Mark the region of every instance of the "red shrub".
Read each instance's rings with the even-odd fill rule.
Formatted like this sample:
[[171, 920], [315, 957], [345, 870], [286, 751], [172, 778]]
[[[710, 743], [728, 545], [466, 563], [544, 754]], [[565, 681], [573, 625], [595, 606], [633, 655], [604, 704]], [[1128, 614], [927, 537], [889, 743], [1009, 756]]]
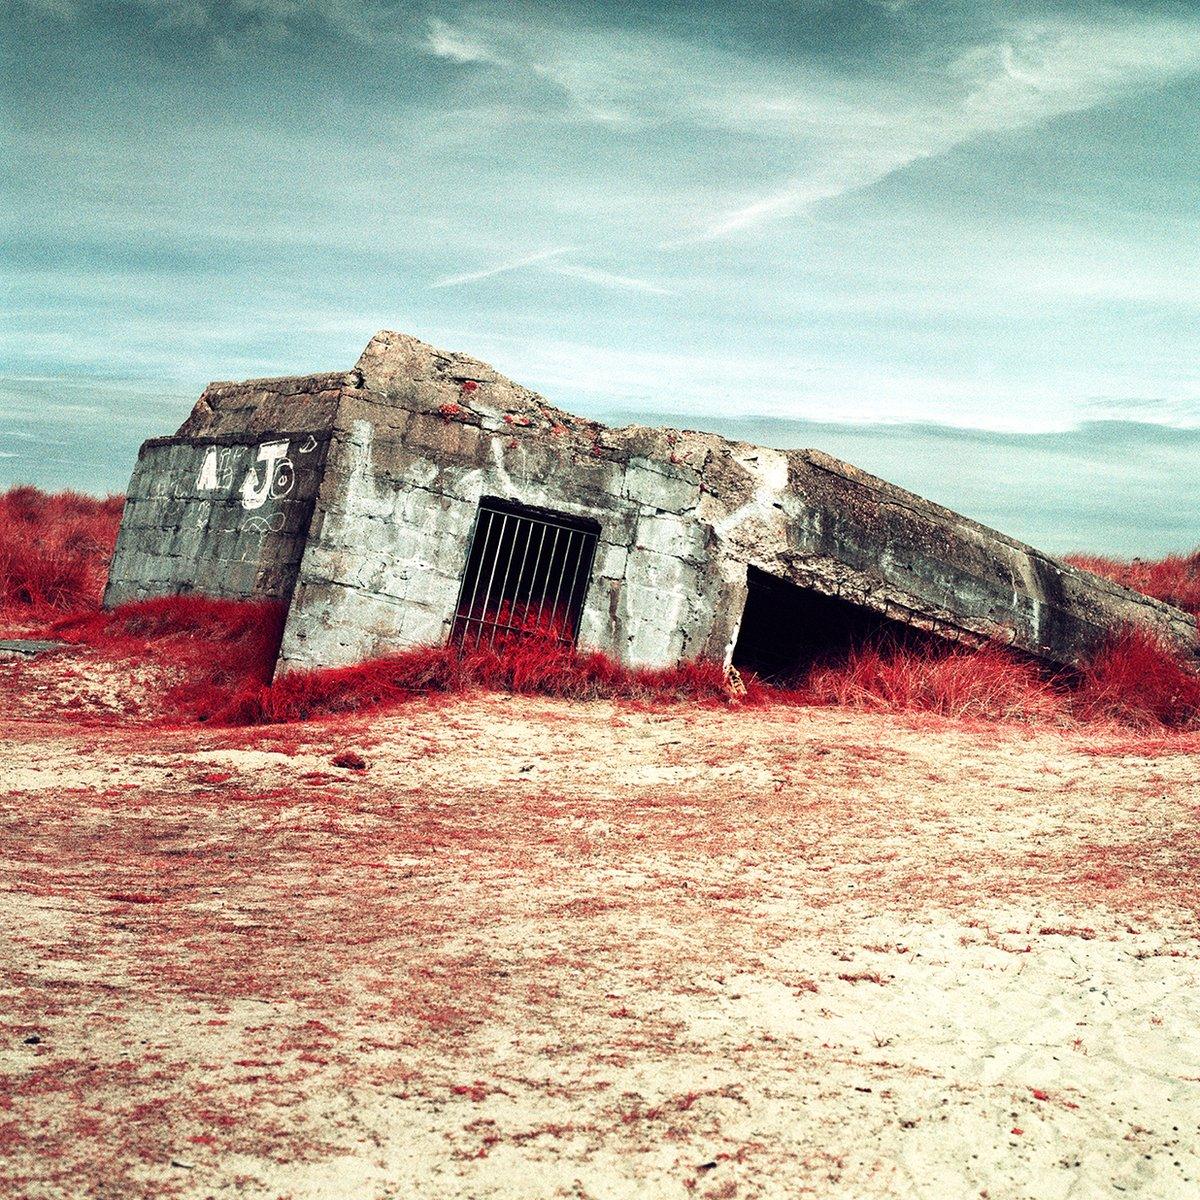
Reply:
[[455, 640], [467, 646], [482, 646], [485, 641], [489, 647], [502, 651], [512, 644], [518, 644], [532, 636], [545, 641], [570, 641], [570, 619], [566, 609], [552, 601], [537, 603], [532, 600], [512, 601], [505, 599], [496, 608], [489, 608], [479, 622], [474, 615], [470, 618], [460, 617], [455, 626]]
[[1170, 555], [1160, 560], [1147, 560], [1135, 559], [1129, 562], [1098, 556], [1077, 554], [1066, 556], [1065, 561], [1079, 568], [1102, 576], [1147, 595], [1177, 606], [1200, 617], [1200, 549], [1188, 555]]
[[1063, 719], [1063, 698], [1033, 665], [995, 648], [972, 649], [898, 646], [867, 646], [856, 651], [842, 664], [815, 667], [797, 694], [808, 703], [854, 707], [891, 712], [930, 712], [957, 718], [981, 718], [991, 720], [1054, 721]]
[[[343, 669], [291, 672], [269, 686], [281, 633], [282, 609], [275, 603], [175, 597], [129, 604], [111, 613], [97, 612], [123, 505], [121, 496], [101, 500], [70, 492], [47, 494], [31, 486], [0, 493], [0, 616], [28, 622], [75, 613], [51, 627], [52, 637], [88, 643], [109, 657], [156, 662], [167, 667], [170, 681], [162, 695], [161, 719], [265, 723], [379, 709], [418, 695], [480, 688], [579, 699], [611, 698], [656, 702], [730, 703], [723, 671], [713, 663], [689, 663], [659, 671], [628, 669], [597, 653], [579, 653], [556, 638], [562, 627], [561, 614], [516, 606], [494, 614], [516, 630], [496, 635], [494, 646], [421, 648]], [[1145, 632], [1129, 631], [1111, 640], [1080, 673], [1073, 687], [1041, 678], [1035, 667], [995, 649], [865, 646], [840, 665], [817, 666], [795, 692], [776, 691], [750, 677], [743, 703], [796, 702], [996, 720], [1061, 722], [1069, 717], [1113, 721], [1140, 729], [1200, 727], [1200, 677], [1173, 652]], [[1200, 551], [1146, 563], [1073, 555], [1070, 562], [1193, 612], [1200, 612]]]
[[[418, 694], [460, 692], [476, 688], [577, 699], [616, 698], [649, 701], [731, 702], [722, 667], [711, 663], [689, 663], [662, 670], [627, 669], [601, 653], [580, 653], [562, 643], [536, 638], [523, 638], [502, 646], [418, 648], [353, 666], [335, 669], [292, 671], [283, 675], [272, 685], [250, 684], [238, 690], [216, 719], [235, 724], [284, 722], [351, 712], [367, 712], [401, 703]], [[768, 690], [756, 685], [748, 698], [752, 701], [764, 698]]]
[[1074, 698], [1076, 711], [1083, 720], [1107, 720], [1140, 729], [1160, 727], [1184, 728], [1200, 726], [1200, 676], [1194, 666], [1187, 664], [1176, 650], [1166, 645], [1152, 633], [1142, 628], [1129, 628], [1116, 636], [1097, 652], [1083, 670]]
[[270, 684], [282, 628], [283, 608], [273, 603], [180, 596], [127, 604], [115, 610], [60, 620], [50, 629], [54, 637], [85, 643], [109, 657], [162, 664], [168, 676], [157, 707], [159, 719], [244, 724], [282, 723], [348, 713], [366, 713], [401, 704], [417, 695], [457, 693], [477, 688], [584, 700], [618, 699], [657, 703], [730, 704], [792, 703], [848, 706], [883, 712], [927, 712], [955, 718], [1064, 723], [1072, 718], [1111, 721], [1141, 729], [1200, 727], [1200, 675], [1144, 631], [1128, 631], [1109, 643], [1072, 683], [1042, 678], [1036, 667], [997, 648], [864, 646], [841, 664], [817, 666], [797, 690], [779, 691], [747, 678], [747, 694], [738, 700], [731, 696], [722, 667], [713, 663], [686, 663], [660, 670], [626, 668], [600, 653], [581, 653], [559, 640], [520, 633], [497, 637], [497, 645], [422, 647], [345, 668], [288, 672]]
[[19, 486], [0, 494], [0, 613], [11, 619], [38, 619], [54, 613], [95, 610], [99, 605], [124, 502], [121, 496], [99, 499], [72, 492], [49, 494], [29, 486]]
[[63, 619], [51, 627], [52, 636], [68, 642], [85, 643], [113, 657], [137, 660], [155, 659], [167, 666], [174, 680], [163, 697], [166, 715], [205, 720], [228, 704], [230, 692], [240, 687], [263, 684], [271, 678], [280, 642], [284, 615], [283, 605], [272, 601], [223, 600], [184, 594], [130, 603], [109, 611]]

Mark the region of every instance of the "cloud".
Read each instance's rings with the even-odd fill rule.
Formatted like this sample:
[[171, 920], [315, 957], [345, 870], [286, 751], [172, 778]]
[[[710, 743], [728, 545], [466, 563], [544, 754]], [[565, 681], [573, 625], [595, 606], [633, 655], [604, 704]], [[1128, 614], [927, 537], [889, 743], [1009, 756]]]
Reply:
[[[511, 373], [531, 383], [526, 366], [563, 380], [568, 396], [634, 398], [668, 389], [686, 412], [844, 413], [848, 418], [1063, 427], [1095, 398], [1162, 395], [1168, 420], [1199, 420], [1200, 286], [1194, 162], [1200, 20], [1179, 7], [1049, 2], [837, 5], [808, 0], [776, 6], [709, 6], [702, 20], [679, 20], [679, 6], [538, 4], [525, 0], [41, 0], [78, 18], [29, 22], [14, 94], [41, 99], [19, 106], [14, 159], [18, 220], [5, 259], [16, 307], [3, 347], [21, 370], [142, 376], [182, 383], [351, 362], [372, 330], [386, 324], [441, 343], [441, 331], [483, 358], [491, 335], [524, 347]], [[313, 50], [354, 70], [326, 73], [313, 106]]]
[[[710, 186], [678, 208], [677, 228], [659, 234], [660, 249], [711, 241], [759, 228], [872, 185], [922, 159], [940, 156], [980, 137], [1017, 130], [1159, 86], [1200, 70], [1200, 17], [1097, 9], [999, 22], [966, 7], [955, 43], [915, 37], [902, 70], [845, 72], [835, 60], [793, 52], [767, 52], [704, 37], [698, 29], [567, 19], [556, 7], [469, 6], [457, 11], [454, 23], [431, 18], [420, 50], [452, 61], [492, 63], [508, 77], [503, 86], [546, 124], [575, 121], [634, 137], [662, 130], [751, 162], [756, 176], [778, 175], [737, 199]], [[890, 3], [877, 6], [914, 31], [924, 19], [915, 7]], [[537, 111], [534, 91], [539, 83], [557, 103]]]
[[[945, 154], [981, 136], [1022, 129], [1054, 118], [1091, 109], [1137, 91], [1162, 86], [1200, 70], [1200, 19], [1146, 16], [1101, 23], [1094, 21], [1031, 21], [1013, 26], [1003, 38], [972, 46], [952, 59], [942, 76], [926, 76], [925, 87], [885, 113], [868, 94], [830, 124], [825, 110], [826, 147], [809, 158], [813, 165], [809, 174], [789, 181], [767, 195], [715, 217], [689, 236], [666, 241], [665, 247], [718, 238], [772, 221], [875, 183], [919, 160]], [[794, 99], [770, 107], [800, 132], [804, 102]], [[931, 101], [924, 95], [930, 87], [943, 93]]]
[[81, 5], [81, 0], [24, 0], [23, 7], [37, 17], [52, 17], [70, 21], [78, 19], [80, 15]]
[[626, 290], [638, 291], [662, 295], [671, 295], [670, 289], [642, 279], [613, 273], [579, 264], [566, 263], [543, 268], [548, 272], [577, 279], [604, 287]]
[[796, 181], [785, 185], [777, 191], [717, 218], [701, 230], [666, 239], [660, 245], [660, 249], [669, 249], [715, 239], [786, 216], [820, 200], [835, 198], [845, 190], [842, 186], [830, 184], [821, 185], [805, 181]]
[[503, 61], [485, 46], [468, 38], [446, 22], [436, 17], [429, 17], [426, 22], [427, 32], [425, 46], [434, 56], [462, 64], [481, 63], [502, 65]]
[[643, 279], [614, 273], [582, 264], [552, 262], [573, 251], [574, 247], [562, 246], [543, 250], [517, 259], [503, 262], [483, 269], [441, 277], [430, 284], [433, 289], [468, 285], [504, 274], [532, 268], [545, 272], [576, 279], [602, 287], [664, 295], [670, 294], [670, 289]]
[[570, 252], [572, 247], [564, 246], [544, 250], [490, 267], [475, 271], [445, 276], [436, 280], [429, 285], [433, 288], [441, 288], [459, 286], [477, 282], [499, 275], [523, 269]]

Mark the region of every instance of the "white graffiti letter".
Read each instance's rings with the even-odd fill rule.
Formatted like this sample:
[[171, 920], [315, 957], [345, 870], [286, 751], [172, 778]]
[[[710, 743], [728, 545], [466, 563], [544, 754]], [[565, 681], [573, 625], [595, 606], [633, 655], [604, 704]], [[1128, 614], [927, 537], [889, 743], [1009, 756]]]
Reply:
[[219, 485], [218, 470], [218, 448], [210, 445], [206, 450], [204, 460], [196, 482], [197, 491], [207, 491], [217, 489]]
[[289, 445], [286, 441], [263, 443], [258, 448], [257, 461], [266, 464], [260, 479], [257, 464], [253, 465], [247, 474], [241, 488], [241, 503], [245, 509], [256, 509], [262, 506], [270, 495], [277, 468], [281, 460], [285, 458]]

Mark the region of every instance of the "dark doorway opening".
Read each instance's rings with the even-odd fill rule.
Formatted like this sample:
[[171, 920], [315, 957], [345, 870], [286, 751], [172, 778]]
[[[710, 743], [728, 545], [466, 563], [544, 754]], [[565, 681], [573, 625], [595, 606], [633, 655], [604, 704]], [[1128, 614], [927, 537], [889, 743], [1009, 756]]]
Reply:
[[751, 567], [748, 571], [748, 595], [732, 660], [734, 666], [767, 682], [784, 684], [795, 680], [816, 662], [840, 662], [855, 649], [867, 643], [926, 644], [940, 639], [844, 599], [822, 595]]
[[508, 639], [535, 636], [574, 645], [591, 574], [599, 530], [599, 523], [489, 498], [480, 501], [450, 640], [458, 644], [498, 646]]

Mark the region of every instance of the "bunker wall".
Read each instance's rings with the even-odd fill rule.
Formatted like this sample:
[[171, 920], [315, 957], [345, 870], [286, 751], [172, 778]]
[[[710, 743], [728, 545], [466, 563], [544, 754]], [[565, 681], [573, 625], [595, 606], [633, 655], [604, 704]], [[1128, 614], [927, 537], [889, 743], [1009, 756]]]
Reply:
[[423, 412], [364, 398], [343, 404], [309, 534], [281, 652], [283, 666], [338, 665], [410, 646], [443, 643], [450, 634], [479, 500], [488, 497], [597, 521], [600, 530], [591, 583], [585, 597], [579, 632], [580, 647], [604, 651], [629, 665], [664, 665], [699, 656], [729, 657], [746, 572], [711, 554], [711, 533], [695, 514], [701, 488], [697, 474], [638, 459], [616, 460], [580, 452], [576, 443], [550, 435], [520, 436], [434, 411]]
[[1046, 556], [1024, 544], [822, 454], [810, 451], [787, 454], [787, 477], [772, 515], [731, 532], [732, 550], [752, 564], [799, 585], [852, 602], [952, 638], [978, 642], [990, 639], [1059, 665], [1077, 664], [1123, 624], [1139, 623], [1190, 650], [1196, 647], [1196, 623], [1181, 611]]
[[325, 459], [327, 435], [284, 431], [251, 436], [181, 437], [151, 440], [142, 446], [130, 486], [104, 598], [107, 607], [126, 601], [189, 592], [232, 598], [264, 597], [286, 600], [291, 593]]
[[148, 442], [138, 457], [105, 602], [182, 592], [292, 599], [280, 660], [286, 665], [333, 666], [408, 646], [442, 643], [451, 630], [478, 506], [484, 497], [594, 521], [599, 529], [594, 568], [580, 618], [579, 643], [633, 665], [667, 665], [692, 657], [728, 660], [743, 616], [747, 566], [953, 639], [999, 642], [1056, 664], [1075, 663], [1120, 625], [1138, 622], [1189, 648], [1196, 648], [1196, 623], [1185, 613], [1047, 557], [1027, 546], [816, 451], [775, 451], [702, 433], [632, 426], [615, 430], [563, 412], [474, 359], [438, 350], [403, 334], [377, 333], [351, 372], [209, 385], [176, 437]]

